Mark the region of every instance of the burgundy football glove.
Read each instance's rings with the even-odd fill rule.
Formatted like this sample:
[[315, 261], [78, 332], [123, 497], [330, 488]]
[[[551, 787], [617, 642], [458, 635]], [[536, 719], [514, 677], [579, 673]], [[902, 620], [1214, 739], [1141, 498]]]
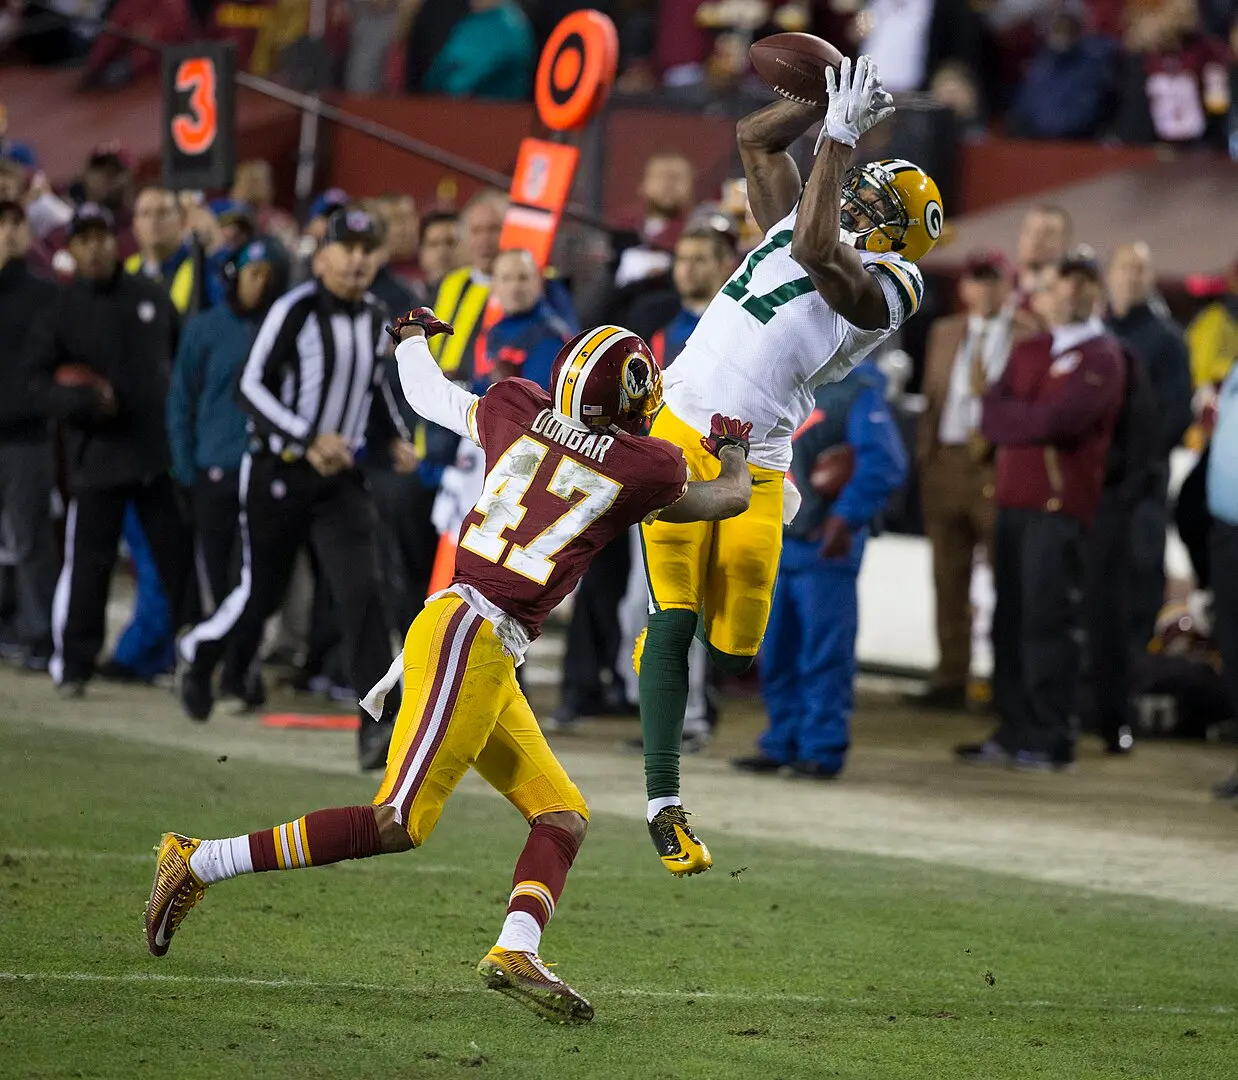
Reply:
[[719, 456], [722, 449], [727, 446], [738, 446], [747, 458], [749, 451], [749, 439], [752, 427], [751, 422], [743, 422], [736, 418], [726, 417], [716, 412], [712, 417], [709, 435], [701, 439], [701, 445], [715, 457]]
[[431, 308], [422, 306], [406, 312], [395, 319], [393, 323], [384, 328], [397, 345], [403, 340], [400, 331], [409, 326], [419, 326], [428, 338], [441, 334], [451, 335], [455, 333], [452, 325], [437, 318]]

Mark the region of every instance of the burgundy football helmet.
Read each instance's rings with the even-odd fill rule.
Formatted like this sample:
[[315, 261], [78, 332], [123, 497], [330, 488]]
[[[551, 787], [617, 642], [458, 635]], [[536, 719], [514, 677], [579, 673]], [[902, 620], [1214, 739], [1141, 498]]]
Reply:
[[551, 396], [556, 411], [588, 427], [604, 429], [613, 426], [632, 433], [643, 433], [662, 402], [662, 373], [647, 344], [636, 334], [620, 326], [602, 325], [582, 332], [565, 344], [556, 357], [551, 370]]

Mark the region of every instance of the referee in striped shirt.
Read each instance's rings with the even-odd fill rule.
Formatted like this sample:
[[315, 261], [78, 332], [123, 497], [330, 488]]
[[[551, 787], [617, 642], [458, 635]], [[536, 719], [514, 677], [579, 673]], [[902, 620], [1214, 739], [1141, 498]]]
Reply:
[[[265, 622], [282, 601], [299, 547], [311, 543], [341, 616], [354, 686], [360, 694], [379, 681], [389, 666], [393, 646], [382, 610], [377, 512], [356, 461], [363, 450], [368, 461], [387, 452], [405, 461], [413, 447], [398, 436], [398, 416], [381, 361], [387, 310], [368, 290], [378, 264], [374, 254], [381, 241], [380, 226], [364, 210], [351, 205], [334, 212], [313, 262], [314, 277], [280, 297], [272, 306], [257, 335], [239, 381], [239, 403], [249, 417], [252, 442], [239, 470], [243, 563], [240, 583], [210, 618], [181, 638], [181, 702], [191, 719], [206, 720], [213, 706], [212, 673], [224, 654], [242, 664], [256, 656]], [[394, 708], [380, 726], [362, 714], [359, 751], [363, 768], [380, 767], [384, 761]]]

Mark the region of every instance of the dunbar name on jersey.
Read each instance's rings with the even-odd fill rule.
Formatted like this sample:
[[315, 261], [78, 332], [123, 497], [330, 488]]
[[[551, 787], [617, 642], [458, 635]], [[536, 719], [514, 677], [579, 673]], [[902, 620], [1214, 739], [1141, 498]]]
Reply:
[[519, 661], [547, 615], [570, 592], [598, 551], [630, 526], [676, 502], [685, 492], [687, 465], [683, 452], [667, 443], [618, 430], [591, 431], [554, 409], [550, 396], [533, 382], [513, 377], [497, 382], [481, 399], [444, 379], [422, 337], [403, 341], [396, 350], [402, 390], [420, 415], [478, 444], [484, 450], [486, 474], [482, 493], [460, 527], [452, 588], [493, 624], [503, 643]]
[[791, 466], [791, 437], [812, 412], [815, 389], [824, 383], [839, 380], [920, 308], [924, 281], [916, 265], [895, 253], [857, 252], [866, 268], [878, 278], [891, 316], [885, 328], [863, 331], [834, 312], [790, 253], [798, 207], [769, 230], [762, 244], [753, 250], [708, 307], [675, 364], [664, 375], [665, 401], [674, 413], [697, 430], [708, 431], [710, 418], [724, 400], [729, 411], [752, 422], [750, 462], [781, 471]]

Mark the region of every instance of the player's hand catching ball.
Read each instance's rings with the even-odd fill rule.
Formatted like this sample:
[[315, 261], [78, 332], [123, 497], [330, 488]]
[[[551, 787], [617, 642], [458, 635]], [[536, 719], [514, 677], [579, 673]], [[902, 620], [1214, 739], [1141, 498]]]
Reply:
[[743, 422], [738, 419], [724, 416], [716, 412], [711, 419], [711, 426], [709, 435], [701, 439], [701, 445], [713, 456], [720, 457], [722, 449], [731, 446], [739, 448], [746, 459], [749, 452], [749, 440], [752, 427], [751, 422]]
[[851, 58], [844, 58], [837, 73], [828, 67], [825, 74], [828, 97], [827, 113], [814, 153], [820, 150], [822, 142], [827, 139], [853, 147], [864, 133], [894, 113], [895, 109], [892, 97], [882, 86], [875, 62], [868, 55], [861, 55], [852, 70]]
[[423, 306], [406, 312], [395, 319], [393, 323], [384, 328], [397, 345], [413, 336], [433, 337], [441, 334], [454, 335], [454, 326], [437, 318], [431, 308]]

